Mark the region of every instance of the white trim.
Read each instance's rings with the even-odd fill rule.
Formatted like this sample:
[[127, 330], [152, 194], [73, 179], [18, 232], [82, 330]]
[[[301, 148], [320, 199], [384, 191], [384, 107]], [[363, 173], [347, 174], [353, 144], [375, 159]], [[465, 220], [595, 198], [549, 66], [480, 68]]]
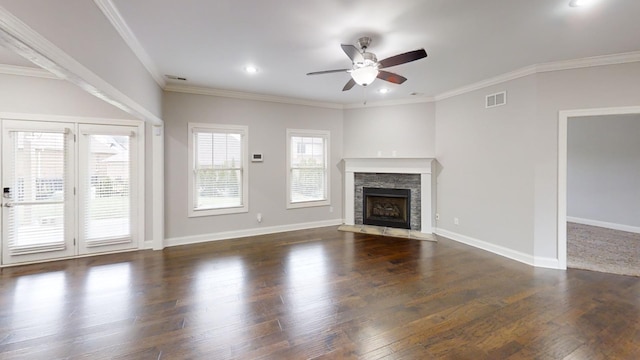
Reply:
[[[293, 209], [324, 206], [330, 206], [330, 189], [330, 184], [331, 180], [329, 163], [331, 146], [330, 145], [330, 130], [292, 129], [287, 128], [286, 133], [286, 209]], [[307, 201], [301, 202], [292, 202], [291, 195], [291, 138], [295, 136], [300, 137], [314, 137], [323, 139], [324, 151], [324, 172], [325, 194], [325, 198], [320, 200]]]
[[144, 123], [140, 120], [134, 119], [117, 119], [93, 117], [57, 115], [43, 114], [13, 113], [11, 112], [0, 112], [0, 119], [11, 120], [38, 121], [63, 122], [72, 123], [88, 123], [95, 124], [114, 125], [137, 126]]
[[432, 167], [434, 158], [344, 158], [344, 213], [346, 225], [355, 225], [355, 173], [359, 172], [364, 173], [419, 174], [421, 181], [421, 232], [429, 234], [433, 232], [433, 226], [434, 192], [432, 179], [433, 175], [433, 171]]
[[435, 101], [438, 101], [482, 89], [488, 87], [534, 74], [555, 71], [577, 69], [581, 68], [601, 66], [621, 64], [636, 62], [640, 62], [640, 51], [626, 53], [606, 55], [561, 61], [538, 64], [525, 67], [471, 84], [439, 94], [434, 97]]
[[93, 0], [122, 38], [156, 82], [160, 87], [164, 88], [166, 85], [166, 81], [146, 51], [140, 43], [122, 16], [112, 0]]
[[261, 94], [217, 89], [185, 85], [177, 85], [169, 84], [163, 89], [166, 91], [182, 93], [202, 95], [222, 97], [240, 99], [260, 101], [277, 103], [295, 105], [299, 105], [324, 108], [337, 109], [343, 109], [343, 105], [335, 103], [314, 101], [294, 98]]
[[41, 67], [75, 84], [89, 93], [139, 118], [155, 124], [162, 124], [162, 120], [157, 116], [84, 66], [34, 30], [1, 6], [0, 7], [0, 44], [35, 63]]
[[151, 144], [152, 186], [152, 238], [153, 244], [152, 248], [155, 250], [160, 250], [164, 248], [164, 215], [165, 211], [164, 206], [164, 136], [164, 127], [153, 125], [151, 131]]
[[33, 77], [40, 78], [61, 80], [58, 76], [44, 69], [40, 68], [36, 68], [3, 64], [0, 64], [0, 74], [23, 76]]
[[436, 234], [461, 243], [483, 250], [526, 264], [532, 266], [544, 268], [560, 269], [557, 259], [535, 257], [529, 254], [514, 250], [477, 239], [453, 232], [440, 228], [436, 228], [435, 231]]
[[566, 70], [602, 66], [639, 62], [640, 60], [640, 51], [636, 51], [625, 53], [613, 54], [583, 58], [574, 59], [562, 61], [558, 61], [540, 64], [536, 64], [536, 72], [541, 73], [546, 72]]
[[640, 233], [640, 227], [633, 226], [622, 224], [613, 223], [596, 220], [575, 217], [567, 216], [567, 222], [569, 222], [586, 225], [622, 231], [634, 233]]
[[34, 261], [29, 261], [17, 263], [7, 264], [0, 264], [0, 268], [8, 268], [28, 265], [37, 264], [47, 263], [56, 261], [73, 260], [84, 258], [93, 257], [101, 255], [110, 255], [117, 254], [134, 252], [140, 250], [137, 248], [131, 249], [121, 250], [105, 253], [95, 254], [97, 253], [80, 255], [75, 255], [72, 257], [65, 257], [46, 259]]
[[[197, 217], [245, 213], [249, 211], [249, 155], [248, 151], [249, 137], [249, 127], [242, 125], [231, 125], [208, 123], [200, 123], [190, 122], [188, 125], [188, 159], [187, 163], [188, 179], [188, 217]], [[194, 183], [195, 146], [193, 137], [196, 131], [216, 133], [239, 133], [241, 137], [242, 185], [242, 204], [238, 206], [210, 209], [195, 210], [194, 206], [194, 196], [195, 192]]]
[[527, 76], [532, 75], [537, 73], [536, 64], [531, 66], [526, 67], [507, 73], [503, 74], [458, 88], [439, 94], [434, 97], [436, 102], [438, 101], [457, 96], [467, 93], [482, 89]]
[[198, 235], [165, 239], [165, 243], [167, 247], [175, 246], [208, 242], [213, 241], [224, 240], [247, 237], [279, 233], [283, 232], [294, 231], [331, 226], [335, 226], [343, 224], [343, 219], [331, 219], [333, 220], [328, 220], [304, 223], [293, 224], [259, 228], [248, 229]]
[[627, 107], [596, 108], [588, 109], [565, 110], [559, 111], [558, 128], [558, 162], [557, 217], [557, 252], [559, 268], [566, 269], [567, 261], [567, 232], [566, 228], [567, 218], [567, 154], [568, 132], [568, 119], [589, 116], [618, 115], [635, 114], [640, 114], [640, 106], [631, 106]]

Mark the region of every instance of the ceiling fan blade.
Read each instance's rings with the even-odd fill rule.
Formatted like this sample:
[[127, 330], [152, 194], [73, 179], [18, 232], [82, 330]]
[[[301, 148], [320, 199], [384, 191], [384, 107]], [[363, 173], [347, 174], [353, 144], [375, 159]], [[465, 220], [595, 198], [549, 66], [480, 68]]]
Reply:
[[400, 84], [404, 83], [407, 79], [407, 78], [397, 74], [382, 70], [379, 70], [377, 77], [377, 78], [396, 84]]
[[355, 63], [358, 62], [362, 62], [363, 60], [362, 54], [359, 51], [354, 45], [341, 44], [341, 46], [346, 55]]
[[410, 62], [421, 59], [427, 57], [427, 52], [423, 49], [418, 49], [420, 50], [415, 50], [390, 57], [379, 61], [379, 68], [385, 68], [394, 66]]
[[329, 70], [313, 72], [307, 73], [307, 75], [316, 75], [333, 73], [346, 72], [352, 69], [337, 69], [335, 70]]
[[345, 85], [342, 91], [347, 91], [351, 89], [357, 83], [352, 79], [350, 79]]

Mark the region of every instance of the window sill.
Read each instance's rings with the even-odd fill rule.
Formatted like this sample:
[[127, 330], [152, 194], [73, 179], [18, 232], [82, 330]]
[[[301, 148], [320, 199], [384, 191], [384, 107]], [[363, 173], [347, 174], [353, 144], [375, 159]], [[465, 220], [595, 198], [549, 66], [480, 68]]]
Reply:
[[318, 201], [308, 201], [304, 202], [288, 203], [287, 205], [287, 209], [309, 208], [309, 207], [330, 206], [330, 201], [328, 200], [320, 200]]
[[209, 216], [226, 215], [231, 214], [246, 213], [249, 211], [248, 206], [242, 206], [238, 207], [227, 208], [213, 209], [208, 209], [198, 210], [190, 209], [188, 217], [198, 217]]

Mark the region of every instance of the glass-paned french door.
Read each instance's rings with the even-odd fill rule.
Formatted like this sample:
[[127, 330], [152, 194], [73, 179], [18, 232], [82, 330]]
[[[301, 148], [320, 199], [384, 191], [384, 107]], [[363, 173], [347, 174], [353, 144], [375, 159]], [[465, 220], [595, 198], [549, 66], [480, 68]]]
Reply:
[[2, 124], [2, 211], [3, 215], [2, 232], [2, 264], [8, 264], [67, 257], [75, 254], [73, 224], [74, 226], [74, 198], [73, 191], [74, 163], [73, 124], [4, 120]]
[[90, 125], [79, 125], [79, 208], [80, 212], [79, 221], [80, 254], [84, 254], [133, 248], [138, 246], [135, 237], [136, 212], [131, 210], [137, 205], [137, 182], [134, 169], [134, 161], [137, 157], [137, 143], [134, 137], [136, 128], [124, 126]]
[[71, 123], [13, 120], [2, 120], [2, 265], [72, 257], [78, 255], [120, 250], [138, 247], [136, 232], [137, 199], [135, 195], [137, 186], [136, 165], [137, 153], [136, 126], [87, 125]]

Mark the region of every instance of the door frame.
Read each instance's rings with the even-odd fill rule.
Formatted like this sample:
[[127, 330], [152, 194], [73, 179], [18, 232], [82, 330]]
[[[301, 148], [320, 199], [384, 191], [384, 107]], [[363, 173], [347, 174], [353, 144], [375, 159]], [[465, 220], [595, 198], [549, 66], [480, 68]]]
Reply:
[[[133, 251], [145, 249], [145, 167], [146, 134], [144, 121], [138, 120], [72, 116], [16, 113], [0, 112], [0, 121], [7, 120], [70, 123], [74, 124], [74, 132], [76, 139], [73, 146], [78, 148], [77, 133], [78, 124], [115, 125], [135, 126], [137, 128], [135, 137], [138, 141], [137, 162], [137, 172], [138, 182], [136, 191], [138, 195], [137, 202], [137, 228], [134, 230], [137, 234], [137, 246], [132, 250], [123, 250], [126, 251]], [[2, 246], [0, 246], [0, 268], [5, 267], [16, 266], [55, 260], [48, 260], [29, 262], [25, 262], [14, 264], [2, 264]], [[76, 155], [75, 159], [73, 179], [77, 183], [79, 171], [78, 166], [78, 158]], [[79, 222], [77, 219], [78, 215], [77, 213], [74, 222], [74, 236], [77, 244]], [[78, 247], [76, 244], [75, 254], [72, 258], [89, 256], [93, 256], [98, 254], [78, 255]], [[0, 208], [0, 227], [5, 225], [2, 222], [3, 208]], [[76, 195], [74, 200], [76, 209], [79, 209], [78, 196]], [[2, 155], [2, 140], [0, 136], [0, 159]], [[2, 175], [2, 168], [0, 165], [0, 180]], [[3, 240], [0, 234], [0, 241], [4, 241]]]
[[557, 205], [557, 243], [558, 265], [560, 269], [567, 269], [567, 173], [568, 153], [568, 122], [569, 118], [574, 118], [578, 119], [590, 116], [623, 115], [640, 114], [640, 106], [628, 106], [624, 107], [594, 108], [590, 109], [563, 110], [559, 112], [558, 133], [558, 192]]

